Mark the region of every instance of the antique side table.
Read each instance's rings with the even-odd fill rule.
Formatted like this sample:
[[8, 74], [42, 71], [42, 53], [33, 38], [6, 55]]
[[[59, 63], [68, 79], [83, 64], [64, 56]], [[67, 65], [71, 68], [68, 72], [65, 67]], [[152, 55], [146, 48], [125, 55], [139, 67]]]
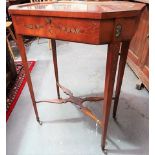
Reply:
[[[38, 113], [36, 103], [44, 102], [55, 103], [60, 104], [69, 102], [73, 103], [79, 107], [82, 112], [86, 115], [90, 117], [98, 123], [102, 128], [102, 149], [105, 150], [105, 145], [108, 123], [112, 99], [114, 99], [114, 103], [113, 116], [115, 119], [119, 97], [128, 51], [130, 41], [134, 34], [136, 29], [141, 12], [144, 8], [145, 4], [136, 3], [120, 1], [110, 2], [111, 1], [103, 2], [77, 2], [55, 2], [37, 3], [11, 6], [9, 9], [9, 13], [11, 14], [16, 34], [18, 44], [24, 67], [28, 85], [37, 121], [41, 124]], [[107, 58], [106, 63], [106, 67], [105, 84], [104, 93], [103, 97], [89, 97], [83, 98], [75, 97], [71, 91], [64, 87], [59, 84], [58, 75], [58, 71], [56, 49], [56, 39], [82, 43], [99, 45], [104, 44], [108, 44]], [[23, 35], [31, 36], [35, 36], [47, 38], [51, 38], [53, 57], [53, 61], [55, 74], [58, 99], [49, 100], [43, 101], [36, 101], [28, 68], [26, 54], [24, 45], [23, 40]], [[92, 113], [92, 111], [83, 105], [83, 102], [88, 101], [98, 101], [104, 99], [103, 106], [103, 117], [101, 121]], [[60, 88], [70, 97], [66, 99], [60, 98], [59, 89]], [[117, 68], [118, 63], [118, 72], [117, 76], [115, 96], [112, 97], [115, 80], [115, 76]]]

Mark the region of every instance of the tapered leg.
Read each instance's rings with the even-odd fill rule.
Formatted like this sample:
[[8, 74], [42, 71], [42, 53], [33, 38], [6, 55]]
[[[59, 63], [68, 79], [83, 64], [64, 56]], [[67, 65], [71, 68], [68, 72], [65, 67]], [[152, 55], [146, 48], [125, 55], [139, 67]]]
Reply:
[[52, 39], [51, 40], [52, 50], [53, 56], [53, 60], [54, 68], [56, 83], [57, 93], [58, 99], [60, 99], [60, 98], [59, 85], [58, 87], [57, 83], [59, 83], [58, 70], [57, 59], [56, 46], [56, 41]]
[[121, 87], [124, 73], [126, 63], [128, 51], [130, 42], [128, 41], [124, 41], [126, 42], [122, 42], [121, 52], [120, 57], [118, 69], [117, 83], [116, 86], [115, 98], [114, 103], [113, 114], [113, 118], [116, 118], [116, 115], [118, 103], [120, 94]]
[[112, 99], [113, 91], [114, 84], [116, 71], [117, 67], [118, 58], [120, 46], [120, 42], [116, 42], [108, 45], [107, 59], [106, 66], [106, 74], [105, 81], [104, 96], [103, 113], [103, 122], [102, 139], [102, 150], [104, 150], [105, 146], [107, 130], [109, 118], [110, 111]]
[[26, 53], [24, 45], [23, 39], [21, 35], [17, 35], [16, 38], [17, 36], [17, 42], [19, 49], [23, 64], [25, 72], [25, 75], [27, 80], [28, 86], [32, 101], [34, 110], [35, 112], [36, 118], [39, 123], [40, 124], [41, 124], [38, 113], [37, 107], [36, 105], [34, 93], [32, 83], [30, 76], [30, 75], [28, 67]]

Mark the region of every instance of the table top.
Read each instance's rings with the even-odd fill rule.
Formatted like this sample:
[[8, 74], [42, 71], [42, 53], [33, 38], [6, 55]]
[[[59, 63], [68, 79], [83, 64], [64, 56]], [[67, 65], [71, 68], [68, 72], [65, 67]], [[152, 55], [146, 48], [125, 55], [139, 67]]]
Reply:
[[59, 2], [50, 2], [34, 3], [30, 3], [19, 5], [14, 5], [9, 7], [9, 10], [10, 14], [32, 15], [45, 16], [51, 16], [64, 17], [83, 18], [93, 18], [97, 19], [108, 18], [137, 16], [143, 8], [145, 4], [129, 2], [125, 1], [114, 1], [94, 2], [90, 2], [72, 1], [74, 2], [66, 1], [63, 1]]

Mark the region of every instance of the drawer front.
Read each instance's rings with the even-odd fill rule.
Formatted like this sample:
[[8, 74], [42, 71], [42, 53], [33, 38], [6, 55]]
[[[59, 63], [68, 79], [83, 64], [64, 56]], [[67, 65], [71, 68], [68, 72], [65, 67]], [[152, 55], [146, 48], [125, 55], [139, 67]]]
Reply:
[[15, 30], [17, 34], [34, 36], [50, 38], [62, 40], [72, 41], [79, 42], [88, 43], [99, 44], [100, 40], [100, 21], [98, 20], [94, 20], [86, 19], [88, 20], [80, 19], [61, 18], [51, 17], [43, 17], [23, 16], [17, 16], [17, 15], [12, 17]]

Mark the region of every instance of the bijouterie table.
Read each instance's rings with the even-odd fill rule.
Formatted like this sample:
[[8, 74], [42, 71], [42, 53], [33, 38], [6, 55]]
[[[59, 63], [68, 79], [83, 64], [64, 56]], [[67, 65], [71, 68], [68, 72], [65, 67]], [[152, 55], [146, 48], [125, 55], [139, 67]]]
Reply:
[[[113, 117], [116, 118], [116, 114], [122, 82], [125, 67], [130, 41], [135, 33], [141, 11], [145, 8], [145, 4], [135, 3], [122, 1], [86, 2], [69, 2], [54, 2], [38, 3], [18, 5], [14, 5], [9, 8], [9, 13], [11, 14], [13, 23], [15, 29], [18, 45], [22, 59], [29, 89], [37, 121], [41, 124], [43, 123], [40, 121], [37, 109], [37, 103], [45, 102], [52, 103], [61, 104], [65, 103], [70, 102], [76, 105], [84, 114], [88, 116], [102, 127], [102, 149], [105, 150], [105, 145], [108, 123], [111, 106], [112, 98], [114, 101]], [[82, 98], [78, 97], [75, 97], [71, 91], [60, 84], [58, 79], [58, 72], [57, 59], [56, 44], [55, 40], [61, 40], [95, 45], [108, 44], [107, 59], [102, 61], [106, 61], [106, 68], [105, 83], [104, 92], [103, 96], [99, 97], [94, 97], [96, 96]], [[34, 36], [47, 38], [51, 39], [53, 56], [53, 60], [58, 98], [44, 101], [36, 101], [35, 97], [28, 67], [26, 53], [23, 41], [23, 36]], [[100, 120], [94, 115], [92, 111], [82, 104], [86, 101], [98, 101], [104, 99], [103, 106], [103, 118]], [[64, 99], [60, 97], [59, 91], [60, 87], [67, 96], [69, 97]], [[118, 67], [118, 70], [115, 93], [114, 97], [112, 96], [115, 82], [115, 76]]]

